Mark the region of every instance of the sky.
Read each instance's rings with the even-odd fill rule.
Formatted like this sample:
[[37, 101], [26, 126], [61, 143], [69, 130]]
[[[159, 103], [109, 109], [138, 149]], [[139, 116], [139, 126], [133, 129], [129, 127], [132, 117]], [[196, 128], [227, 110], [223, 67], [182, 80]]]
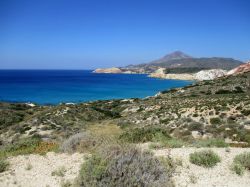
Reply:
[[250, 59], [250, 0], [244, 0], [0, 0], [0, 69], [93, 69], [99, 67], [117, 67], [132, 64], [145, 63], [159, 58], [178, 49], [194, 57], [229, 57], [244, 61]]

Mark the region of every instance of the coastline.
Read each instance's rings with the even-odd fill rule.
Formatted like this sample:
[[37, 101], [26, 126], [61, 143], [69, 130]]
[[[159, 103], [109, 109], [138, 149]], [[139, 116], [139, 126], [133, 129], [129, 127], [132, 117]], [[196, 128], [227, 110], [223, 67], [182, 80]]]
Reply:
[[[161, 80], [157, 78], [149, 77], [149, 73], [131, 74], [125, 74], [123, 73], [115, 75], [115, 74], [109, 75], [105, 74], [95, 75], [91, 73], [91, 70], [85, 71], [43, 71], [35, 72], [35, 76], [33, 76], [34, 72], [30, 71], [29, 72], [20, 70], [21, 71], [9, 71], [2, 74], [4, 80], [11, 81], [12, 84], [1, 82], [0, 87], [3, 91], [0, 95], [0, 102], [15, 103], [32, 103], [36, 105], [40, 105], [53, 106], [68, 103], [75, 103], [73, 104], [109, 100], [118, 100], [134, 98], [143, 99], [147, 97], [152, 97], [162, 91], [178, 87], [179, 88], [193, 83], [192, 81], [180, 80]], [[73, 77], [75, 81], [71, 82]], [[39, 85], [35, 83], [39, 81]], [[25, 80], [23, 77], [25, 73]], [[49, 78], [44, 79], [45, 76]], [[20, 87], [23, 89], [16, 89]]]
[[92, 71], [92, 73], [97, 74], [140, 74], [147, 75], [147, 77], [154, 78], [169, 80], [175, 80], [190, 81], [194, 81], [196, 80], [194, 76], [194, 75], [186, 73], [184, 74], [171, 74], [155, 73], [145, 73], [147, 72], [142, 73], [138, 73], [132, 72], [133, 73], [125, 72], [114, 72], [106, 71], [96, 72], [94, 71], [96, 70]]

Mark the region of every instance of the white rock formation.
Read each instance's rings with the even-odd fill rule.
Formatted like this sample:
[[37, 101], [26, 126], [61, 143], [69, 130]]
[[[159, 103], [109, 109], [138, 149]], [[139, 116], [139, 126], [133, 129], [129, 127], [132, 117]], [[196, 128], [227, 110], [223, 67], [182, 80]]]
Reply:
[[203, 80], [212, 80], [216, 78], [221, 77], [226, 75], [227, 71], [220, 69], [212, 69], [210, 70], [204, 70], [197, 72], [199, 73], [194, 74], [195, 79], [198, 80], [202, 81]]
[[154, 73], [152, 73], [148, 76], [151, 77], [165, 79], [170, 79], [185, 80], [194, 80], [194, 76], [191, 74], [186, 73], [178, 74], [166, 74], [165, 72], [165, 68], [161, 68], [157, 69]]

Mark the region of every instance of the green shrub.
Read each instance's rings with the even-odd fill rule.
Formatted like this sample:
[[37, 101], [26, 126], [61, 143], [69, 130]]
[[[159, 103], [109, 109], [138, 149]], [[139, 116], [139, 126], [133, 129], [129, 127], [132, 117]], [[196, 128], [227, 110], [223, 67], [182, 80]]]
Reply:
[[188, 127], [189, 130], [192, 131], [200, 131], [204, 129], [204, 125], [198, 122], [191, 122]]
[[173, 148], [178, 148], [183, 147], [186, 143], [180, 139], [173, 138], [168, 140], [167, 140], [162, 143], [166, 146], [164, 147]]
[[232, 170], [237, 174], [241, 176], [245, 173], [244, 172], [245, 169], [241, 164], [235, 163], [233, 165], [232, 163], [231, 170]]
[[199, 116], [196, 112], [195, 114], [194, 112], [193, 117], [198, 117]]
[[84, 162], [81, 168], [79, 176], [77, 180], [77, 186], [107, 186], [111, 187], [124, 186], [135, 186], [142, 187], [161, 186], [172, 187], [173, 185], [170, 178], [174, 168], [173, 162], [169, 159], [165, 159], [164, 161], [153, 156], [153, 154], [149, 152], [144, 152], [134, 147], [128, 146], [114, 145], [116, 146], [105, 147], [95, 153], [89, 158]]
[[210, 121], [211, 124], [221, 124], [221, 119], [217, 117], [213, 118], [211, 118]]
[[250, 115], [250, 109], [244, 109], [246, 110], [242, 110], [241, 113], [246, 116]]
[[151, 143], [149, 146], [150, 149], [154, 149], [167, 148], [179, 148], [184, 146], [185, 144], [186, 146], [186, 143], [180, 139], [173, 138], [169, 139], [163, 140], [159, 142]]
[[29, 154], [34, 152], [36, 148], [39, 144], [41, 140], [38, 138], [28, 138], [24, 139], [21, 139], [20, 141], [13, 144], [8, 145], [4, 147], [0, 150], [0, 158], [6, 157], [9, 156], [14, 156], [24, 154]]
[[143, 142], [156, 141], [160, 141], [163, 139], [170, 139], [170, 135], [168, 134], [167, 130], [164, 129], [159, 127], [146, 127], [142, 128], [136, 128], [125, 132], [121, 134], [120, 139], [126, 141], [126, 142], [135, 143]]
[[189, 158], [190, 162], [196, 165], [202, 166], [205, 167], [214, 167], [219, 161], [220, 163], [220, 158], [217, 154], [210, 150], [202, 150], [204, 151], [195, 152], [190, 154]]
[[234, 88], [234, 93], [244, 93], [243, 89], [241, 87], [237, 86]]
[[250, 152], [246, 152], [242, 153], [236, 156], [235, 156], [231, 169], [232, 167], [232, 170], [236, 172], [239, 175], [243, 175], [245, 170], [245, 169], [250, 170]]
[[7, 170], [8, 166], [9, 166], [9, 162], [8, 162], [4, 159], [0, 159], [0, 173], [1, 173]]
[[53, 176], [64, 177], [66, 172], [66, 170], [64, 166], [57, 168], [56, 170], [52, 171], [51, 176]]
[[41, 141], [41, 139], [37, 137], [32, 137], [34, 138], [30, 138], [20, 139], [19, 142], [14, 143], [6, 146], [0, 149], [0, 159], [3, 158], [5, 158], [9, 156], [13, 156], [29, 154], [44, 154], [50, 151], [55, 151], [58, 149], [58, 145], [56, 143], [52, 142], [45, 142]]
[[230, 145], [226, 143], [224, 139], [212, 138], [209, 139], [203, 140], [197, 140], [194, 144], [195, 147], [227, 147]]
[[221, 89], [217, 91], [216, 90], [215, 94], [229, 94], [233, 92], [229, 90], [227, 90]]

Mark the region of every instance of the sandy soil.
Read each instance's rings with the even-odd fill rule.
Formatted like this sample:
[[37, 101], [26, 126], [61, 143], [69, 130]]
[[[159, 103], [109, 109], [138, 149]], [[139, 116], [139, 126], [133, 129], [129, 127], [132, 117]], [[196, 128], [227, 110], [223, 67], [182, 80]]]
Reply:
[[234, 157], [238, 154], [245, 152], [245, 151], [250, 152], [250, 148], [230, 148], [229, 152], [226, 151], [226, 148], [212, 148], [221, 158], [221, 162], [214, 167], [209, 169], [198, 166], [190, 163], [189, 160], [189, 154], [195, 151], [201, 150], [205, 148], [177, 148], [169, 150], [165, 149], [166, 150], [158, 150], [154, 152], [158, 156], [167, 156], [168, 154], [172, 157], [182, 160], [182, 166], [178, 166], [177, 170], [173, 177], [177, 187], [250, 187], [250, 173], [248, 170], [243, 176], [239, 176], [230, 170], [230, 166], [232, 162]]
[[[83, 154], [76, 153], [71, 155], [65, 154], [48, 153], [46, 156], [36, 155], [28, 155], [9, 158], [10, 164], [10, 170], [0, 174], [0, 187], [10, 187], [14, 186], [27, 187], [60, 187], [62, 183], [68, 181], [72, 183], [77, 176], [84, 158]], [[169, 155], [174, 158], [182, 161], [182, 166], [178, 166], [173, 178], [174, 182], [176, 183], [176, 187], [246, 187], [250, 187], [250, 172], [248, 171], [242, 176], [238, 176], [229, 169], [235, 155], [246, 151], [250, 152], [250, 148], [230, 148], [229, 151], [225, 148], [211, 148], [220, 156], [222, 161], [214, 167], [209, 169], [194, 165], [189, 162], [189, 154], [195, 151], [201, 150], [205, 148], [175, 148], [173, 149], [163, 149], [154, 151], [156, 156], [167, 156]], [[64, 176], [52, 175], [52, 172], [63, 167], [65, 168]], [[144, 144], [141, 148], [145, 149], [148, 144]]]
[[[25, 187], [56, 187], [61, 186], [62, 183], [68, 181], [73, 181], [78, 174], [79, 170], [84, 158], [83, 154], [76, 153], [71, 155], [67, 154], [58, 154], [51, 152], [44, 156], [38, 155], [27, 155], [14, 157], [9, 159], [10, 165], [10, 169], [5, 172], [0, 174], [0, 187], [10, 187], [14, 186]], [[53, 175], [52, 172], [58, 170], [62, 169], [63, 167], [65, 171], [63, 173], [64, 176]]]

